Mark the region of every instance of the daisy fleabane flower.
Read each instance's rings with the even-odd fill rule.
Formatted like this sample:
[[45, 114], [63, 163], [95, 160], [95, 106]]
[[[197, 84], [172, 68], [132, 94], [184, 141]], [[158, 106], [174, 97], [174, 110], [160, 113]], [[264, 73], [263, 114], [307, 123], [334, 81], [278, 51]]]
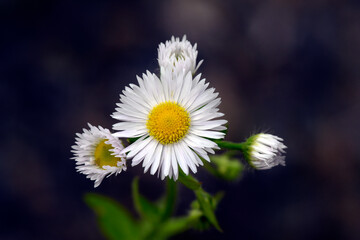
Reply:
[[261, 133], [252, 136], [248, 138], [245, 144], [247, 149], [245, 151], [245, 156], [251, 166], [259, 170], [266, 170], [278, 165], [282, 165], [285, 166], [285, 156], [283, 156], [287, 147], [282, 143], [283, 139], [279, 137], [269, 134]]
[[83, 133], [77, 133], [76, 141], [71, 150], [74, 155], [73, 159], [75, 159], [77, 171], [84, 174], [89, 178], [95, 182], [94, 187], [98, 187], [106, 175], [108, 177], [113, 174], [118, 175], [122, 170], [126, 171], [126, 156], [121, 152], [124, 148], [120, 140], [112, 135], [109, 130], [100, 126], [96, 127], [88, 124], [90, 130], [87, 129], [83, 129]]
[[153, 175], [157, 170], [163, 180], [167, 176], [176, 180], [178, 176], [178, 165], [187, 176], [189, 168], [196, 174], [198, 165], [203, 165], [201, 158], [210, 161], [208, 153], [214, 154], [214, 149], [218, 149], [217, 144], [209, 139], [221, 139], [225, 135], [222, 131], [226, 129], [223, 125], [228, 121], [224, 120], [213, 120], [224, 115], [220, 113], [218, 107], [221, 101], [214, 88], [208, 88], [208, 83], [198, 75], [194, 78], [190, 72], [183, 72], [174, 77], [171, 69], [161, 68], [161, 78], [147, 71], [142, 78], [137, 77], [138, 85], [130, 84], [130, 87], [126, 87], [120, 96], [120, 101], [117, 105], [116, 112], [111, 116], [121, 122], [113, 124], [113, 129], [118, 131], [113, 135], [123, 138], [139, 138], [121, 152], [127, 153], [127, 158], [132, 158], [132, 167], [142, 162], [145, 173], [149, 170]]
[[176, 38], [172, 36], [171, 40], [165, 42], [165, 44], [160, 42], [158, 49], [158, 62], [160, 67], [172, 69], [173, 73], [176, 75], [185, 71], [186, 74], [189, 70], [194, 75], [197, 70], [200, 66], [204, 60], [201, 60], [197, 65], [196, 62], [198, 51], [196, 50], [197, 44], [192, 45], [186, 38], [185, 34], [182, 39]]

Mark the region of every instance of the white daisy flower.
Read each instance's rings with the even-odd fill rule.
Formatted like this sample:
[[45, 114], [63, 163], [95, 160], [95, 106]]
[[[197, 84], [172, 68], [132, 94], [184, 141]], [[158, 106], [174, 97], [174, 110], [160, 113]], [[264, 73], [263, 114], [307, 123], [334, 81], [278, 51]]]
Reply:
[[174, 74], [176, 75], [185, 71], [186, 74], [189, 70], [194, 75], [197, 70], [200, 66], [204, 60], [201, 60], [196, 66], [196, 60], [198, 53], [197, 49], [197, 44], [192, 45], [186, 38], [185, 34], [181, 40], [172, 36], [171, 40], [165, 42], [165, 44], [160, 42], [158, 49], [158, 62], [160, 67], [172, 69]]
[[125, 154], [121, 153], [124, 148], [120, 140], [112, 135], [109, 130], [101, 127], [102, 126], [96, 127], [88, 123], [90, 130], [83, 129], [83, 133], [77, 133], [76, 141], [71, 150], [75, 156], [71, 159], [76, 159], [77, 171], [86, 175], [90, 179], [95, 181], [94, 186], [95, 188], [99, 186], [105, 176], [109, 177], [113, 174], [118, 175], [122, 170], [126, 170]]
[[195, 174], [198, 166], [203, 164], [199, 156], [209, 161], [208, 153], [214, 153], [214, 149], [218, 149], [217, 144], [208, 139], [222, 139], [225, 134], [221, 131], [227, 129], [223, 126], [227, 120], [213, 120], [224, 115], [217, 110], [221, 101], [214, 88], [207, 89], [209, 84], [199, 75], [193, 78], [191, 72], [181, 73], [174, 78], [171, 68], [166, 70], [161, 68], [161, 79], [147, 71], [143, 78], [137, 77], [139, 85], [130, 84], [120, 96], [120, 101], [117, 105], [116, 111], [111, 117], [121, 121], [113, 125], [114, 130], [118, 131], [113, 135], [124, 138], [140, 138], [123, 150], [127, 154], [127, 158], [132, 158], [132, 166], [142, 163], [146, 173], [150, 168], [150, 173], [154, 174], [158, 169], [162, 179], [167, 176], [172, 177], [176, 180], [178, 176], [178, 164], [185, 174], [189, 174], [189, 167]]
[[248, 146], [245, 156], [250, 164], [250, 165], [259, 170], [266, 170], [278, 165], [282, 165], [285, 166], [285, 156], [282, 155], [287, 147], [282, 143], [283, 139], [276, 136], [269, 134], [261, 133], [252, 136], [246, 141], [246, 145]]

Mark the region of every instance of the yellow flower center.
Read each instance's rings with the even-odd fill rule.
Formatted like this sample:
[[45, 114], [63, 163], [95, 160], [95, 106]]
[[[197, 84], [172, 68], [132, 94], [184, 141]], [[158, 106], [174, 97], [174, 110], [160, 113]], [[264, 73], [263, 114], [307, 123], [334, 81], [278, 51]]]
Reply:
[[189, 115], [184, 108], [173, 102], [165, 102], [158, 105], [153, 108], [148, 116], [147, 124], [146, 125], [150, 135], [163, 144], [169, 144], [177, 142], [183, 138], [189, 130], [190, 124], [190, 120]]
[[104, 143], [108, 140], [107, 139], [103, 139], [96, 147], [95, 152], [95, 164], [101, 168], [103, 168], [103, 166], [109, 166], [116, 167], [118, 161], [121, 161], [121, 158], [115, 157], [114, 155], [110, 155], [114, 152], [108, 151], [113, 148], [112, 145]]

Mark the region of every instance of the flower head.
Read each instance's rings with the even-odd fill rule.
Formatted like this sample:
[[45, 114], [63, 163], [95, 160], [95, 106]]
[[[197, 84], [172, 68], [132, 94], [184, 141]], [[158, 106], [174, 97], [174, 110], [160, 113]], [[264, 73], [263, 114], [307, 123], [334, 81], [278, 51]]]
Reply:
[[127, 158], [132, 158], [132, 167], [142, 162], [146, 173], [150, 168], [150, 173], [154, 175], [157, 170], [162, 179], [168, 176], [178, 179], [178, 164], [185, 174], [189, 174], [189, 168], [195, 173], [198, 166], [203, 164], [199, 156], [209, 161], [208, 153], [214, 153], [214, 149], [218, 148], [217, 144], [210, 140], [223, 138], [225, 134], [221, 131], [226, 129], [223, 125], [227, 120], [213, 120], [225, 115], [217, 111], [220, 101], [214, 88], [207, 89], [208, 83], [199, 75], [193, 78], [191, 72], [174, 75], [171, 69], [161, 68], [161, 79], [149, 72], [143, 74], [143, 78], [137, 77], [139, 85], [130, 84], [120, 96], [120, 101], [117, 105], [116, 112], [111, 116], [121, 122], [113, 124], [113, 129], [118, 131], [113, 136], [128, 138], [139, 138], [121, 152], [127, 153]]
[[112, 135], [109, 130], [101, 127], [102, 126], [96, 127], [88, 123], [90, 130], [84, 128], [82, 133], [77, 133], [76, 143], [71, 147], [75, 157], [71, 158], [76, 160], [77, 168], [76, 166], [77, 171], [86, 175], [90, 179], [95, 181], [94, 186], [95, 187], [99, 186], [105, 176], [116, 175], [126, 168], [125, 154], [121, 153], [124, 148], [121, 141]]
[[261, 133], [252, 136], [246, 140], [246, 145], [245, 156], [251, 166], [259, 170], [266, 170], [278, 165], [282, 165], [285, 166], [285, 156], [282, 155], [287, 147], [282, 143], [283, 139], [276, 136], [269, 134]]
[[190, 42], [186, 38], [185, 34], [181, 40], [172, 36], [171, 40], [159, 44], [158, 53], [158, 62], [160, 67], [168, 68], [172, 69], [173, 73], [178, 74], [185, 71], [185, 74], [190, 71], [194, 75], [197, 70], [203, 62], [202, 59], [196, 66], [196, 60], [198, 52], [196, 49], [197, 45], [192, 46]]

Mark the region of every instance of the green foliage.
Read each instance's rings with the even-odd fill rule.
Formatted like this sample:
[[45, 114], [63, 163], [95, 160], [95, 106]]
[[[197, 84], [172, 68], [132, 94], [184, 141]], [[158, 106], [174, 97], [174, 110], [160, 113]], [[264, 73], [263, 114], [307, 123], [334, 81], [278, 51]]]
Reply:
[[211, 161], [211, 163], [204, 161], [205, 168], [212, 174], [217, 177], [228, 181], [233, 181], [240, 178], [244, 169], [243, 164], [237, 159], [232, 157], [232, 155], [228, 153], [220, 155], [214, 155], [210, 157]]
[[216, 217], [214, 212], [218, 203], [219, 199], [216, 199], [206, 192], [201, 188], [198, 189], [194, 191], [200, 208], [203, 213], [203, 214], [207, 219], [218, 231], [222, 232], [222, 230], [219, 225]]
[[172, 180], [168, 180], [166, 190], [165, 196], [155, 203], [150, 201], [140, 194], [139, 189], [139, 179], [135, 178], [132, 184], [132, 194], [135, 208], [140, 217], [141, 218], [137, 221], [129, 214], [124, 207], [110, 198], [97, 194], [87, 194], [85, 197], [85, 202], [93, 209], [97, 216], [99, 225], [105, 236], [109, 239], [122, 239], [141, 240], [145, 239], [164, 240], [189, 229], [200, 216], [199, 214], [192, 214], [188, 216], [179, 217], [175, 218], [171, 218], [174, 208], [176, 197], [176, 183]]
[[[209, 229], [212, 223], [210, 221], [207, 216], [205, 216], [203, 211], [202, 210], [202, 206], [200, 206], [199, 200], [194, 200], [191, 204], [192, 209], [189, 215], [195, 215], [200, 214], [193, 223], [193, 228], [199, 230], [205, 230]], [[223, 192], [219, 192], [212, 197], [209, 195], [207, 196], [210, 196], [209, 201], [210, 199], [211, 208], [214, 212], [217, 207], [218, 203], [220, 202], [224, 195], [224, 193]], [[215, 217], [216, 223], [217, 221]]]
[[190, 175], [187, 175], [180, 170], [179, 171], [179, 181], [185, 186], [190, 189], [195, 191], [201, 187], [201, 183], [196, 179], [189, 174]]
[[217, 230], [222, 231], [219, 225], [214, 212], [216, 208], [217, 204], [221, 198], [216, 199], [206, 192], [201, 188], [201, 183], [189, 174], [190, 175], [185, 175], [181, 170], [179, 176], [179, 181], [183, 184], [188, 188], [194, 191], [195, 194], [197, 199], [197, 203], [199, 204], [199, 208], [198, 208], [207, 219]]
[[170, 237], [186, 230], [190, 227], [189, 222], [190, 221], [188, 217], [170, 218], [173, 212], [174, 207], [176, 198], [176, 183], [172, 180], [167, 180], [166, 191], [165, 196], [155, 203], [153, 203], [148, 200], [139, 193], [138, 178], [135, 178], [133, 182], [133, 195], [135, 207], [142, 219], [141, 223], [142, 225], [142, 239], [166, 239]]
[[154, 204], [148, 200], [143, 196], [139, 193], [139, 186], [138, 181], [139, 183], [139, 178], [137, 177], [133, 180], [132, 187], [132, 195], [134, 203], [135, 208], [138, 213], [141, 217], [143, 219], [153, 221], [158, 221], [160, 216], [160, 209]]
[[[139, 188], [139, 178], [137, 177], [133, 180], [132, 187], [132, 195], [134, 203], [134, 207], [139, 216], [139, 220], [135, 220], [131, 214], [122, 206], [110, 198], [96, 194], [86, 194], [85, 200], [89, 207], [93, 209], [97, 216], [99, 225], [105, 236], [109, 239], [122, 239], [143, 240], [147, 239], [164, 240], [187, 230], [191, 228], [200, 230], [204, 230], [214, 226], [218, 231], [222, 231], [215, 214], [216, 209], [224, 194], [221, 191], [213, 196], [203, 190], [202, 183], [190, 175], [186, 175], [179, 169], [179, 182], [194, 192], [196, 199], [192, 202], [188, 215], [179, 217], [172, 217], [177, 197], [177, 183], [172, 180], [168, 179], [166, 185], [166, 192], [158, 201], [152, 202], [140, 193]], [[222, 179], [230, 181], [238, 179], [243, 171], [243, 166], [238, 159], [233, 158], [231, 154], [223, 154], [223, 155], [211, 157], [211, 164], [204, 161], [205, 167], [211, 174]], [[219, 146], [226, 147], [231, 149], [242, 150], [246, 149], [244, 143], [239, 144], [226, 142], [218, 142]], [[137, 139], [130, 139], [131, 142]]]
[[85, 201], [89, 207], [94, 210], [98, 218], [98, 222], [103, 233], [109, 239], [140, 239], [139, 237], [138, 224], [126, 210], [123, 206], [111, 199], [107, 197], [97, 194], [91, 194], [85, 194]]
[[164, 222], [159, 229], [154, 235], [152, 239], [167, 239], [172, 236], [176, 235], [185, 231], [188, 230], [191, 225], [190, 222], [192, 221], [186, 216], [184, 217], [172, 218]]

